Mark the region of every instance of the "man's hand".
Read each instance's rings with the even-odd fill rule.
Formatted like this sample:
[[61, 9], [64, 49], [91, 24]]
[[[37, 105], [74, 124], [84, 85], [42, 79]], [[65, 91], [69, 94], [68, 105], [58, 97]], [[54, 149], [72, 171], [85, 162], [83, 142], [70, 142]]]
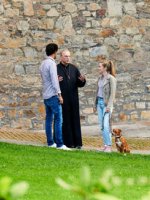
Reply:
[[60, 104], [63, 104], [63, 99], [61, 95], [58, 96]]
[[77, 78], [80, 80], [83, 82], [84, 82], [86, 78], [85, 75], [81, 75]]
[[63, 81], [63, 77], [58, 75], [58, 78], [59, 82]]

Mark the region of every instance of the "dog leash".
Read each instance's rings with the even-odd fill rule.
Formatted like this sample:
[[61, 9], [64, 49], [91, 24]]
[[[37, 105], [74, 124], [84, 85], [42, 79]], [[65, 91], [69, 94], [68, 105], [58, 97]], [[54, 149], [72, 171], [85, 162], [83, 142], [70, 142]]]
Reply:
[[109, 112], [105, 112], [103, 116], [102, 123], [102, 129], [101, 130], [105, 129], [104, 128], [104, 119], [106, 114], [109, 114], [109, 124], [110, 132], [113, 136], [112, 127], [112, 122], [111, 118], [112, 120], [110, 113], [111, 112], [107, 113]]

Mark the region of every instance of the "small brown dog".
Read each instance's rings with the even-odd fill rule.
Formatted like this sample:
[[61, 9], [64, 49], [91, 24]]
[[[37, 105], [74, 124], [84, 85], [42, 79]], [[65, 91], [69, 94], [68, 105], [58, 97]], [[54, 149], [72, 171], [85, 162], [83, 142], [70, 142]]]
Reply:
[[113, 129], [113, 134], [115, 137], [115, 141], [117, 149], [120, 153], [130, 153], [130, 149], [129, 149], [126, 139], [122, 136], [121, 132], [123, 131], [120, 129]]

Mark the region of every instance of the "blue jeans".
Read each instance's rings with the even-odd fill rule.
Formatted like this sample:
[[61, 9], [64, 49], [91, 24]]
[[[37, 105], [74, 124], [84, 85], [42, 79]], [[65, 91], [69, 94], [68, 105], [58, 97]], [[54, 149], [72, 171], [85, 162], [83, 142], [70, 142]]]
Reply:
[[97, 106], [98, 116], [100, 127], [102, 131], [103, 141], [104, 145], [111, 146], [112, 144], [112, 135], [110, 129], [110, 119], [111, 115], [110, 117], [112, 111], [108, 112], [104, 112], [106, 111], [106, 108], [103, 98], [98, 98], [98, 102]]
[[55, 132], [55, 139], [57, 146], [57, 147], [61, 147], [63, 145], [62, 134], [62, 108], [59, 102], [58, 96], [54, 96], [52, 97], [44, 100], [45, 107], [46, 111], [46, 118], [45, 127], [46, 131], [47, 141], [48, 146], [54, 144], [54, 136], [52, 134], [52, 123], [54, 118], [55, 118], [55, 122], [54, 126]]

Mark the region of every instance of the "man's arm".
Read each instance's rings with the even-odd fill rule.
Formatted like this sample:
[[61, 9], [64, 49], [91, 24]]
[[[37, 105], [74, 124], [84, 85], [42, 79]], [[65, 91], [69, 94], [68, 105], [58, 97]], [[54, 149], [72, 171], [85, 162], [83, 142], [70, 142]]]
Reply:
[[53, 87], [55, 91], [58, 96], [60, 103], [63, 104], [63, 99], [61, 95], [61, 92], [58, 79], [57, 72], [57, 67], [55, 63], [53, 62], [51, 67], [49, 69], [51, 70], [49, 70], [52, 83]]
[[58, 79], [57, 72], [57, 68], [55, 63], [53, 63], [55, 62], [51, 63], [51, 68], [50, 66], [49, 71], [51, 79], [52, 84], [54, 89], [57, 94], [60, 94], [61, 93]]
[[77, 69], [77, 86], [80, 87], [84, 87], [86, 82], [86, 79], [84, 75], [81, 75], [80, 71]]
[[113, 107], [113, 103], [115, 98], [116, 90], [116, 86], [117, 82], [115, 78], [113, 77], [111, 78], [110, 79], [110, 88], [111, 86], [110, 96], [107, 107], [108, 111], [109, 110]]

